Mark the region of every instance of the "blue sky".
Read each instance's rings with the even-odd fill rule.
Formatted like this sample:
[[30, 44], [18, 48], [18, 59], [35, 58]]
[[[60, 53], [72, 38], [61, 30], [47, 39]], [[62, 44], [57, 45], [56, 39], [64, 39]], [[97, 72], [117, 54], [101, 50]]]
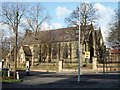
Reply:
[[[70, 13], [75, 9], [78, 4], [77, 2], [53, 2], [49, 3], [42, 3], [47, 9], [48, 10], [50, 15], [51, 15], [52, 19], [51, 23], [52, 22], [55, 23], [59, 23], [63, 26], [66, 26], [64, 20], [65, 17], [69, 16]], [[59, 12], [59, 11], [63, 11], [63, 12]], [[67, 12], [64, 12], [65, 10]]]
[[[46, 2], [48, 3], [44, 2], [46, 3], [42, 3], [47, 9], [48, 10], [50, 15], [51, 15], [52, 19], [51, 22], [54, 23], [58, 23], [62, 26], [64, 26], [62, 27], [66, 26], [66, 23], [64, 22], [64, 18], [70, 15], [70, 14], [74, 9], [75, 11], [76, 5], [77, 7], [79, 3], [77, 2]], [[103, 9], [106, 9], [106, 11], [103, 10], [103, 14], [105, 12], [107, 12], [107, 10], [111, 10], [111, 11], [118, 8], [118, 3], [116, 2], [98, 2], [94, 3], [94, 4], [98, 3], [102, 5], [100, 6], [105, 8]], [[60, 11], [65, 11], [67, 12], [62, 12], [58, 13]], [[109, 16], [109, 11], [108, 14]]]
[[[46, 8], [49, 13], [49, 14], [51, 17], [52, 18], [50, 22], [51, 28], [51, 29], [58, 28], [62, 28], [67, 26], [67, 24], [63, 21], [65, 21], [64, 18], [69, 16], [72, 11], [75, 10], [76, 6], [78, 6], [79, 3], [77, 2], [82, 0], [72, 0], [72, 2], [70, 2], [57, 2], [61, 0], [59, 0], [55, 2], [56, 1], [50, 2], [45, 2], [46, 1], [50, 1], [48, 0], [41, 0], [44, 2], [37, 2], [35, 3], [42, 3], [42, 5]], [[110, 21], [112, 17], [111, 17], [114, 13], [115, 8], [117, 11], [118, 7], [118, 3], [117, 1], [119, 0], [114, 0], [114, 2], [111, 0], [109, 0], [111, 2], [106, 2], [107, 0], [103, 2], [102, 1], [102, 0], [101, 1], [97, 0], [92, 0], [93, 2], [91, 3], [94, 3], [94, 5], [99, 11], [99, 15], [100, 13], [101, 17], [98, 21], [98, 27], [101, 27], [104, 39], [105, 40], [106, 35], [108, 28], [108, 24]], [[32, 0], [25, 0], [27, 3], [27, 1], [31, 3], [28, 4], [34, 4], [31, 2], [35, 2], [36, 1]], [[18, 0], [9, 0], [10, 1], [16, 1]], [[23, 1], [24, 0], [20, 0], [18, 1]], [[40, 0], [35, 0], [38, 1], [42, 1]], [[90, 0], [87, 0], [88, 3]], [[4, 0], [4, 1], [8, 1], [8, 0]], [[47, 26], [47, 22], [46, 25], [44, 26]], [[66, 1], [64, 0], [61, 1]], [[69, 1], [70, 0], [67, 0], [67, 1]], [[93, 1], [96, 1], [97, 2], [95, 2]], [[99, 1], [98, 3], [97, 1]]]
[[[65, 27], [68, 25], [63, 21], [65, 21], [64, 18], [70, 15], [70, 14], [74, 9], [75, 11], [76, 6], [80, 3], [76, 2], [53, 2], [49, 3], [49, 2], [47, 3], [42, 3], [47, 9], [49, 12], [49, 13], [52, 17], [51, 24], [52, 28], [60, 28]], [[95, 4], [93, 5], [98, 9], [99, 15], [100, 13], [101, 18], [98, 19], [98, 21], [97, 28], [101, 27], [102, 32], [104, 40], [105, 41], [107, 40], [105, 40], [108, 33], [108, 28], [109, 26], [108, 25], [110, 21], [111, 23], [112, 15], [114, 15], [114, 10], [118, 10], [118, 2], [91, 2]]]

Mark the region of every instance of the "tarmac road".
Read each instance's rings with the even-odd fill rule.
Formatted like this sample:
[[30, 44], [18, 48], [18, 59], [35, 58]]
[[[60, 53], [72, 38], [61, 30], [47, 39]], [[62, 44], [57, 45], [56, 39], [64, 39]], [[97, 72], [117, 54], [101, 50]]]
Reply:
[[4, 88], [118, 88], [118, 87], [120, 88], [119, 84], [120, 84], [119, 78], [120, 74], [118, 73], [113, 72], [106, 74], [99, 73], [97, 74], [85, 74], [81, 75], [81, 80], [78, 84], [77, 79], [77, 73], [75, 72], [70, 73], [66, 72], [61, 72], [57, 73], [53, 72], [38, 72], [32, 71], [30, 74], [30, 76], [25, 76], [25, 72], [23, 71], [21, 71], [20, 74], [21, 77], [19, 78], [23, 79], [23, 82], [19, 83], [20, 84], [15, 83], [9, 84], [11, 83], [3, 83], [2, 86]]

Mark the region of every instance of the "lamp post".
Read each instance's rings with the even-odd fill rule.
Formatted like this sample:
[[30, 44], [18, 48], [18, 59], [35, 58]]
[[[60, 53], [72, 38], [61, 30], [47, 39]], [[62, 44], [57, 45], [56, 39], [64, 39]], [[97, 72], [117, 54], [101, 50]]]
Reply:
[[106, 47], [105, 45], [104, 47], [103, 58], [103, 73], [105, 73], [105, 66], [106, 54], [105, 56], [106, 50], [105, 51]]
[[78, 8], [79, 18], [79, 24], [78, 22], [79, 26], [79, 35], [78, 48], [78, 84], [80, 81], [80, 56], [81, 58], [80, 53], [80, 7]]

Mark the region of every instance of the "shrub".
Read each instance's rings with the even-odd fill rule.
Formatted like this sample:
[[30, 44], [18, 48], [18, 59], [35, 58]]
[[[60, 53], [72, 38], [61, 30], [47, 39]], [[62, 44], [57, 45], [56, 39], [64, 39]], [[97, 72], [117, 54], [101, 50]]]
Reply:
[[0, 76], [5, 77], [7, 76], [8, 71], [6, 70], [1, 70], [0, 72]]

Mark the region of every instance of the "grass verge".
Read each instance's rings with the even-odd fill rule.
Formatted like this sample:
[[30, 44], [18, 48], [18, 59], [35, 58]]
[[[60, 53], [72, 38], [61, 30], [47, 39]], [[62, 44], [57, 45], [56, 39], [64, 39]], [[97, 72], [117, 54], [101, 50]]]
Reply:
[[12, 79], [7, 77], [7, 80], [6, 78], [2, 78], [1, 77], [0, 82], [5, 83], [19, 83], [23, 81], [24, 80], [18, 79], [20, 80], [15, 79]]
[[22, 80], [18, 80], [10, 79], [8, 80], [2, 80], [2, 83], [18, 83], [22, 82]]

